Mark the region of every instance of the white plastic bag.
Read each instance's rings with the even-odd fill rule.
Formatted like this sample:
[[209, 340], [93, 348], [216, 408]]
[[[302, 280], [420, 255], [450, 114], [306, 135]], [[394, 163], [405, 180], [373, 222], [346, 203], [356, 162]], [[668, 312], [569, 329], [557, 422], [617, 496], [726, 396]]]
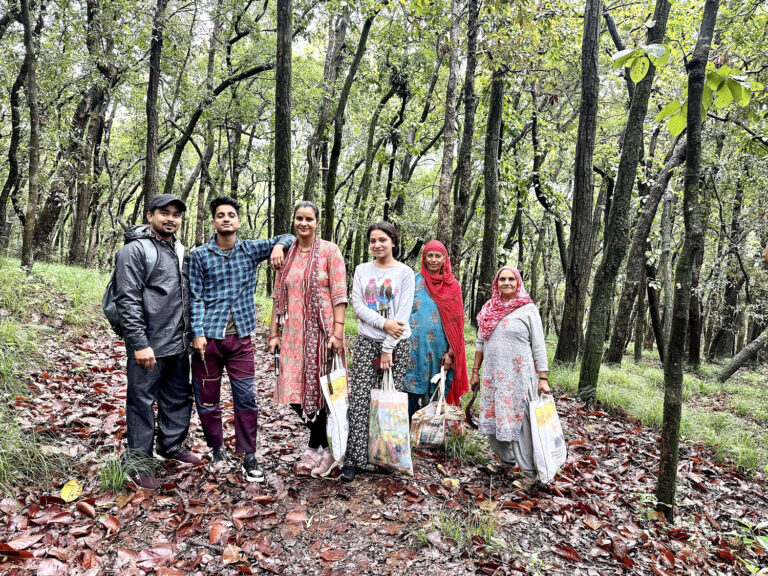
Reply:
[[538, 478], [543, 484], [551, 481], [566, 460], [567, 450], [560, 422], [552, 395], [548, 394], [536, 397], [531, 393], [529, 397], [529, 411], [534, 457]]
[[441, 366], [441, 371], [432, 378], [431, 382], [437, 384], [433, 397], [428, 405], [414, 413], [411, 424], [411, 438], [415, 446], [440, 445], [444, 443], [449, 429], [458, 435], [463, 429], [464, 415], [460, 408], [447, 403], [445, 397], [445, 387], [446, 373], [445, 368]]
[[348, 435], [348, 421], [347, 417], [348, 405], [348, 385], [346, 369], [342, 358], [338, 354], [334, 356], [328, 373], [320, 376], [320, 385], [327, 408], [327, 421], [326, 430], [329, 449], [335, 461], [340, 463], [344, 458], [346, 452]]
[[369, 424], [369, 438], [368, 449], [369, 463], [413, 475], [408, 413], [408, 397], [407, 393], [395, 391], [392, 373], [390, 368], [384, 374], [382, 381], [382, 389], [371, 389], [371, 402]]

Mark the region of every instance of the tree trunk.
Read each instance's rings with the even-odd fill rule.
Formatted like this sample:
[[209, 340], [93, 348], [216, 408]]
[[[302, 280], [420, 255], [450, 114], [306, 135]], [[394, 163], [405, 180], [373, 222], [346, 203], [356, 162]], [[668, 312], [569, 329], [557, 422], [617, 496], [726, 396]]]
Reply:
[[84, 147], [81, 166], [81, 177], [77, 180], [76, 201], [68, 260], [69, 264], [85, 265], [88, 216], [92, 198], [92, 180], [91, 176], [94, 153], [99, 144], [98, 139], [101, 133], [104, 120], [100, 106], [92, 112], [88, 125], [89, 127]]
[[436, 238], [446, 246], [450, 255], [451, 249], [451, 185], [453, 177], [454, 163], [454, 149], [456, 114], [457, 75], [459, 55], [458, 29], [460, 24], [459, 0], [451, 0], [451, 20], [449, 36], [449, 73], [446, 90], [443, 138], [443, 150], [438, 192], [439, 201]]
[[699, 203], [701, 160], [701, 130], [702, 100], [706, 68], [720, 0], [706, 0], [697, 41], [691, 58], [688, 63], [688, 90], [687, 115], [688, 145], [684, 186], [683, 212], [685, 229], [685, 241], [676, 267], [675, 286], [671, 332], [664, 367], [664, 379], [665, 387], [658, 484], [656, 490], [657, 507], [671, 521], [674, 515], [680, 424], [682, 409], [683, 367], [686, 329], [688, 323], [692, 269], [703, 246], [703, 229]]
[[144, 214], [148, 211], [149, 202], [157, 193], [158, 145], [158, 132], [159, 126], [157, 104], [161, 71], [161, 57], [163, 40], [164, 14], [168, 0], [157, 0], [153, 21], [152, 34], [150, 46], [149, 73], [146, 101], [147, 136], [146, 141], [146, 156], [142, 190], [144, 205]]
[[644, 274], [645, 268], [646, 253], [649, 249], [648, 244], [651, 227], [656, 214], [661, 197], [665, 194], [670, 180], [676, 168], [681, 165], [685, 158], [686, 148], [686, 140], [682, 139], [674, 146], [671, 156], [667, 160], [665, 167], [659, 174], [650, 192], [645, 198], [642, 211], [637, 222], [627, 263], [625, 279], [620, 298], [618, 309], [609, 347], [605, 354], [604, 362], [617, 364], [621, 363], [629, 331], [629, 316], [633, 302], [642, 286], [641, 278]]
[[368, 39], [375, 16], [383, 6], [382, 4], [377, 10], [366, 19], [363, 25], [355, 54], [349, 69], [339, 97], [334, 118], [334, 137], [330, 156], [325, 190], [324, 207], [323, 238], [330, 239], [333, 235], [335, 211], [335, 194], [337, 174], [341, 151], [345, 119], [344, 117], [349, 94], [363, 55], [366, 49]]
[[327, 141], [326, 131], [333, 101], [336, 80], [347, 28], [348, 12], [345, 8], [341, 14], [332, 20], [329, 32], [328, 45], [325, 60], [323, 82], [323, 93], [318, 115], [317, 123], [307, 145], [307, 162], [308, 166], [304, 189], [303, 199], [310, 200], [314, 199], [321, 159], [322, 143]]
[[500, 72], [496, 71], [493, 75], [488, 112], [484, 150], [484, 166], [485, 208], [483, 238], [481, 252], [481, 266], [479, 276], [479, 284], [475, 300], [475, 309], [479, 310], [483, 303], [490, 298], [492, 285], [497, 267], [499, 216], [499, 159], [498, 155], [503, 115], [504, 91], [504, 78]]
[[673, 296], [673, 274], [671, 254], [671, 240], [674, 223], [674, 210], [675, 196], [673, 191], [667, 191], [664, 196], [661, 220], [661, 245], [660, 268], [662, 276], [663, 300], [663, 327], [664, 341], [668, 343], [669, 337], [669, 329], [671, 325], [672, 304]]
[[[398, 148], [399, 138], [396, 133], [392, 139], [392, 148], [388, 171], [387, 181], [385, 189], [384, 199], [383, 214], [382, 219], [389, 222], [391, 209], [392, 205], [391, 198], [396, 158]], [[401, 102], [401, 106], [391, 129], [394, 130], [402, 124], [404, 117], [407, 101], [407, 91], [404, 85], [402, 90], [400, 90]], [[401, 234], [401, 243], [403, 238]]]
[[708, 359], [732, 357], [735, 352], [735, 342], [738, 329], [736, 322], [738, 299], [739, 294], [746, 280], [739, 266], [739, 245], [742, 241], [741, 216], [743, 193], [743, 187], [740, 180], [736, 185], [733, 201], [730, 230], [728, 237], [730, 244], [724, 264], [728, 263], [725, 284], [723, 308], [719, 315], [720, 320], [708, 352]]
[[578, 131], [575, 154], [574, 185], [567, 267], [565, 271], [565, 285], [564, 308], [560, 331], [566, 336], [559, 339], [555, 355], [555, 362], [572, 363], [576, 361], [583, 331], [583, 320], [587, 286], [589, 282], [593, 254], [590, 249], [592, 242], [593, 158], [599, 99], [599, 79], [598, 58], [600, 43], [601, 0], [587, 0], [585, 8], [581, 60], [581, 102]]
[[645, 285], [647, 281], [644, 265], [642, 271], [640, 278], [639, 291], [637, 298], [637, 311], [635, 319], [634, 340], [634, 360], [637, 364], [642, 361], [642, 353], [646, 323], [645, 322], [646, 311], [645, 304]]
[[[636, 86], [624, 133], [624, 140], [609, 217], [606, 222], [604, 236], [606, 249], [596, 272], [592, 293], [579, 380], [578, 395], [585, 401], [593, 401], [596, 395], [598, 378], [604, 347], [605, 334], [615, 281], [627, 250], [629, 233], [631, 198], [643, 143], [643, 129], [656, 67], [650, 62], [647, 74]], [[648, 30], [647, 44], [663, 43], [671, 4], [666, 0], [657, 0], [653, 19], [656, 24]]]
[[275, 82], [275, 124], [274, 157], [275, 197], [273, 218], [275, 235], [289, 233], [291, 225], [291, 82], [292, 70], [291, 66], [292, 46], [292, 0], [277, 0], [277, 48]]
[[450, 256], [455, 276], [460, 273], [462, 259], [461, 254], [464, 237], [462, 226], [468, 210], [470, 197], [472, 178], [472, 166], [471, 162], [477, 99], [474, 88], [476, 70], [478, 23], [479, 11], [478, 0], [468, 0], [467, 57], [464, 84], [464, 119], [462, 136], [459, 151], [457, 170], [458, 185], [454, 205]]
[[4, 254], [9, 243], [10, 227], [7, 222], [7, 207], [11, 191], [19, 185], [20, 176], [18, 158], [18, 152], [21, 135], [21, 105], [19, 93], [25, 82], [27, 72], [26, 65], [23, 64], [20, 68], [19, 72], [10, 92], [11, 126], [11, 133], [8, 151], [8, 173], [0, 197], [0, 254]]
[[30, 131], [28, 151], [29, 162], [28, 167], [29, 172], [28, 181], [28, 198], [23, 235], [21, 266], [31, 272], [34, 260], [34, 234], [39, 196], [39, 167], [40, 130], [39, 107], [37, 85], [37, 58], [34, 45], [32, 22], [28, 0], [20, 0], [22, 22], [24, 29], [24, 40], [25, 52], [24, 65], [27, 71], [26, 86], [30, 120]]
[[729, 379], [735, 372], [749, 361], [757, 356], [761, 349], [763, 349], [768, 341], [768, 329], [764, 328], [762, 333], [741, 350], [731, 361], [729, 364], [723, 367], [716, 377], [718, 381], [723, 383]]

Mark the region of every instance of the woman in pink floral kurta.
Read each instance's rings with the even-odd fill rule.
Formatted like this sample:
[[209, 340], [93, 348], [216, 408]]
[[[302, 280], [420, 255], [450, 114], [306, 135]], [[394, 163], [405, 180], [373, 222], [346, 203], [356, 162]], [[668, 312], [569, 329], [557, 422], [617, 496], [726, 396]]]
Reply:
[[507, 266], [501, 269], [494, 280], [492, 298], [486, 303], [478, 316], [478, 332], [475, 357], [470, 384], [475, 391], [480, 386], [480, 410], [478, 431], [488, 437], [491, 448], [504, 464], [518, 464], [525, 475], [527, 484], [532, 484], [536, 478], [531, 431], [528, 412], [529, 394], [550, 393], [547, 380], [548, 364], [541, 319], [537, 308], [525, 291], [520, 274], [516, 269]]
[[316, 238], [318, 208], [313, 203], [304, 201], [298, 204], [294, 212], [294, 223], [297, 239], [286, 257], [286, 264], [277, 279], [273, 296], [274, 302], [270, 334], [270, 347], [272, 351], [280, 347], [280, 369], [274, 396], [275, 403], [290, 404], [306, 423], [310, 431], [309, 444], [296, 468], [297, 475], [325, 476], [334, 468], [334, 461], [328, 449], [326, 433], [326, 410], [319, 386], [319, 372], [325, 370], [326, 360], [332, 353], [344, 353], [344, 316], [347, 300], [347, 293], [345, 265], [338, 246], [330, 242]]

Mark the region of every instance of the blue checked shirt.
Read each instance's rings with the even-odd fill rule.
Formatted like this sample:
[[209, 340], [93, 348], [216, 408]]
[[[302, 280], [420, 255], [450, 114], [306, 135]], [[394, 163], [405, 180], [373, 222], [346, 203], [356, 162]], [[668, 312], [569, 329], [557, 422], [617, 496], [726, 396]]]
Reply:
[[242, 240], [238, 238], [228, 257], [216, 244], [215, 233], [209, 243], [195, 248], [190, 254], [189, 278], [190, 290], [191, 324], [193, 337], [204, 337], [212, 339], [224, 339], [228, 317], [232, 314], [239, 338], [246, 337], [254, 331], [256, 325], [254, 295], [257, 266], [269, 257], [275, 245], [279, 243], [289, 248], [295, 238], [289, 234], [264, 240]]

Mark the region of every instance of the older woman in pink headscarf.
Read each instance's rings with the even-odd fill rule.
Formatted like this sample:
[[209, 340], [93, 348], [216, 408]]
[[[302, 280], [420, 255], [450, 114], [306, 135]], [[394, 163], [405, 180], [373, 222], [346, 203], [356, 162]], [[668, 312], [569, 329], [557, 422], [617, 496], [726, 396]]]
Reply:
[[536, 477], [528, 409], [529, 394], [550, 393], [547, 380], [548, 364], [541, 319], [537, 308], [525, 290], [519, 270], [505, 265], [497, 274], [493, 283], [491, 299], [483, 306], [477, 317], [479, 325], [474, 364], [470, 384], [473, 390], [480, 388], [480, 410], [478, 422], [478, 432], [488, 436], [491, 448], [505, 465], [519, 464], [525, 476], [527, 485], [532, 485]]

